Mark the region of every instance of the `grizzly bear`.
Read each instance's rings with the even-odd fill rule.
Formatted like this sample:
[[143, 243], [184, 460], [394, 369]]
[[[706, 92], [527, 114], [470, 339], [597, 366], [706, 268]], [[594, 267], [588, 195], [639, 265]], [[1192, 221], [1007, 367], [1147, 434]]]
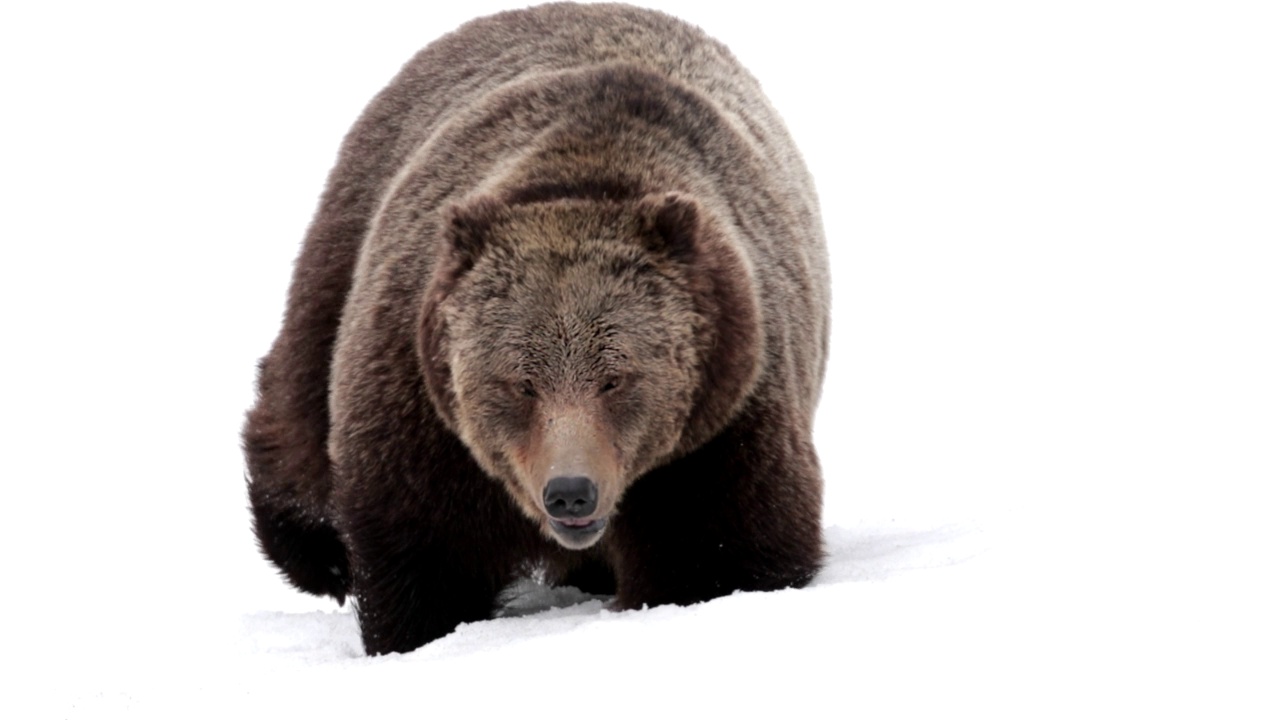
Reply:
[[353, 599], [367, 653], [410, 651], [468, 622], [491, 617], [502, 590], [528, 573], [615, 597], [615, 608], [694, 603], [734, 592], [803, 586], [822, 564], [821, 476], [810, 433], [827, 355], [829, 279], [818, 201], [800, 155], [757, 83], [720, 43], [668, 15], [626, 6], [559, 3], [477, 19], [421, 50], [374, 100], [347, 135], [296, 264], [281, 332], [259, 367], [258, 397], [242, 432], [255, 532], [263, 553], [302, 591]]

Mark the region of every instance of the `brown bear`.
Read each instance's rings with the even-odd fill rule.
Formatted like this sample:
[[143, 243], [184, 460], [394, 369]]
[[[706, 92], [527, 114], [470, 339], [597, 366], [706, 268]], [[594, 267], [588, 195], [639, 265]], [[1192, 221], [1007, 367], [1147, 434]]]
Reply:
[[258, 395], [243, 432], [255, 532], [264, 553], [302, 591], [354, 599], [365, 650], [371, 654], [413, 650], [466, 622], [490, 617], [502, 589], [532, 571], [592, 592], [615, 593], [616, 608], [695, 603], [734, 592], [803, 586], [820, 568], [822, 480], [810, 432], [827, 354], [829, 280], [819, 209], [812, 182], [790, 138], [756, 82], [721, 44], [668, 15], [626, 6], [561, 3], [477, 19], [422, 50], [371, 104], [347, 136], [296, 265], [282, 330], [260, 367]]

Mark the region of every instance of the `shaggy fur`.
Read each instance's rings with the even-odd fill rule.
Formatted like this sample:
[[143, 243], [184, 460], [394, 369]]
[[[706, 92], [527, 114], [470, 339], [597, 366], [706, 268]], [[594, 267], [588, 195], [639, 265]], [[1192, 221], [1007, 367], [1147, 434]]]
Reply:
[[[821, 565], [821, 476], [811, 441], [811, 424], [826, 359], [828, 274], [815, 193], [796, 150], [756, 83], [725, 48], [691, 26], [659, 13], [618, 5], [556, 4], [475, 20], [418, 53], [369, 107], [347, 136], [297, 263], [283, 328], [260, 368], [259, 396], [243, 430], [255, 527], [263, 552], [303, 591], [354, 598], [366, 652], [411, 651], [465, 622], [489, 617], [499, 592], [520, 574], [544, 567], [552, 579], [616, 593], [617, 607], [698, 602], [732, 592], [804, 585]], [[545, 494], [553, 477], [591, 477], [599, 499], [588, 517], [565, 524], [550, 516]]]

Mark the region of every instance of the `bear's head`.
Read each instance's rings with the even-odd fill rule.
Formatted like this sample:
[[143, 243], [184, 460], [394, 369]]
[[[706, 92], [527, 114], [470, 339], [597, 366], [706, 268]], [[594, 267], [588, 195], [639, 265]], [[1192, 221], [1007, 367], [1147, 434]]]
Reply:
[[570, 199], [515, 204], [483, 196], [445, 210], [441, 251], [422, 309], [418, 348], [427, 388], [441, 419], [467, 446], [481, 468], [504, 483], [519, 507], [551, 538], [568, 548], [585, 548], [599, 540], [630, 483], [656, 467], [696, 448], [724, 427], [740, 409], [756, 383], [763, 360], [763, 328], [749, 261], [730, 243], [721, 227], [689, 196], [674, 193], [618, 202]]

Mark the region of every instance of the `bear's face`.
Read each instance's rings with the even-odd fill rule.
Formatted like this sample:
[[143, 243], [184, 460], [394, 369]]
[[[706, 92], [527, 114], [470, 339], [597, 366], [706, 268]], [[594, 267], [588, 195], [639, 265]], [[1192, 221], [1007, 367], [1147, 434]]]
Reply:
[[607, 204], [573, 199], [513, 206], [483, 199], [453, 210], [447, 220], [445, 257], [440, 261], [424, 313], [420, 348], [429, 389], [443, 419], [457, 433], [486, 472], [502, 480], [518, 505], [548, 536], [568, 548], [585, 548], [598, 541], [629, 484], [676, 452], [705, 387], [704, 372], [712, 339], [712, 320], [700, 306], [697, 281], [691, 273], [692, 249], [681, 243], [681, 222], [696, 222], [696, 208], [670, 200]]

